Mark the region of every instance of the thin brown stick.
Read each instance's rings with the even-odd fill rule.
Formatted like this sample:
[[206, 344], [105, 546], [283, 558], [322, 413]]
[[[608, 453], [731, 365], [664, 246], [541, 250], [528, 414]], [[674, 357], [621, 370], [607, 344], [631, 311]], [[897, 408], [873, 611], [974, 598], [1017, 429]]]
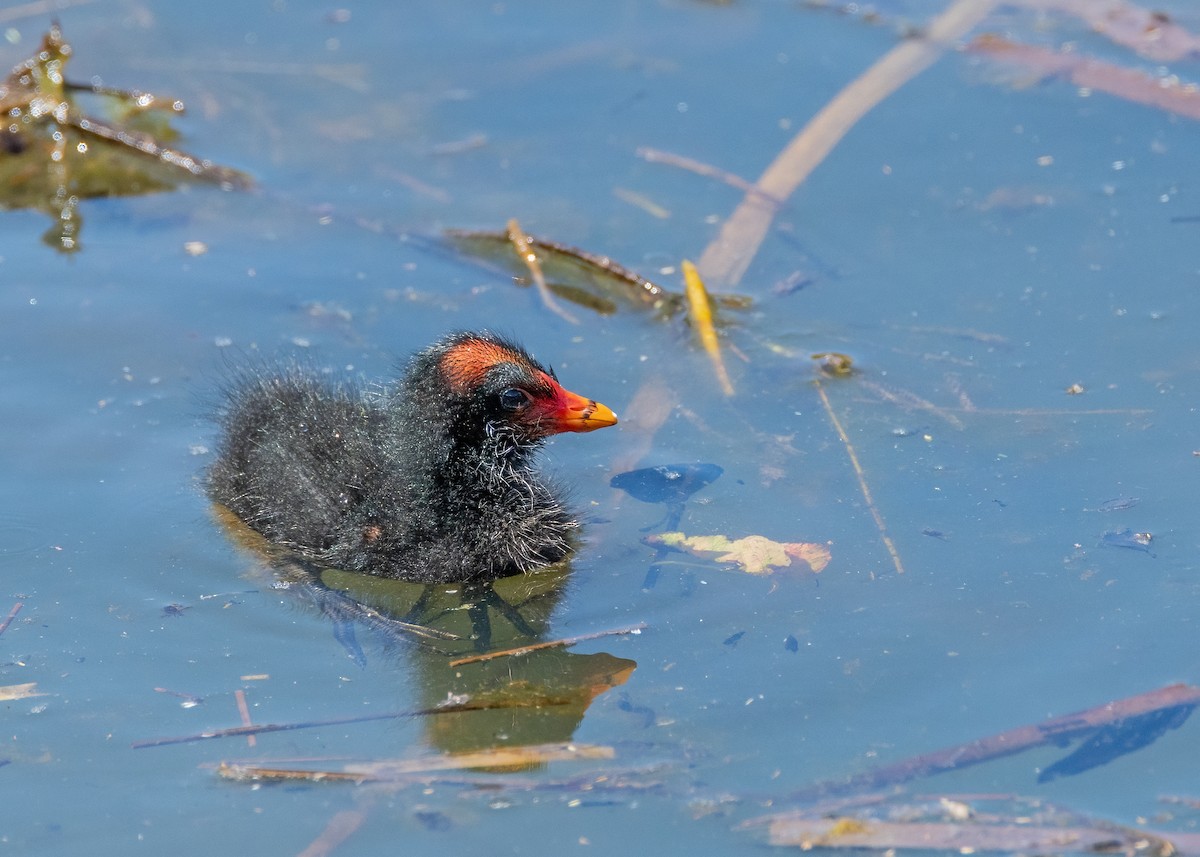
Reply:
[[846, 780], [819, 783], [791, 795], [793, 800], [807, 800], [837, 794], [877, 791], [921, 777], [966, 767], [1004, 757], [1047, 744], [1059, 744], [1119, 721], [1165, 709], [1200, 704], [1200, 687], [1175, 684], [1152, 691], [1117, 700], [1089, 709], [1006, 731], [963, 744], [912, 757], [856, 775]]
[[1120, 0], [1098, 3], [1093, 0], [1020, 0], [1022, 5], [1045, 12], [1058, 11], [1078, 17], [1094, 32], [1106, 37], [1115, 44], [1132, 49], [1142, 56], [1162, 62], [1185, 60], [1200, 52], [1200, 36], [1194, 35], [1161, 13]]
[[1172, 78], [1161, 78], [1137, 69], [1129, 68], [1069, 52], [1052, 50], [1043, 47], [1023, 44], [992, 35], [976, 38], [968, 48], [973, 52], [982, 53], [995, 59], [1031, 69], [1041, 74], [1063, 76], [1082, 89], [1097, 91], [1194, 119], [1200, 119], [1200, 95], [1194, 87]]
[[661, 163], [680, 168], [706, 177], [713, 178], [751, 195], [759, 197], [777, 208], [783, 205], [783, 201], [769, 195], [747, 180], [732, 173], [694, 159], [649, 147], [639, 147], [634, 154], [650, 163]]
[[864, 388], [872, 390], [884, 400], [908, 410], [916, 409], [927, 411], [943, 419], [957, 430], [964, 430], [965, 424], [949, 409], [943, 408], [907, 390], [892, 390], [870, 381], [864, 380], [860, 382]]
[[621, 187], [614, 187], [613, 194], [618, 199], [642, 210], [655, 218], [665, 220], [671, 218], [671, 211], [653, 201], [646, 195]]
[[360, 784], [378, 779], [374, 775], [356, 772], [336, 771], [325, 771], [306, 769], [272, 768], [264, 766], [222, 762], [217, 766], [217, 774], [224, 779], [238, 782], [255, 781], [292, 781], [321, 782], [349, 782]]
[[891, 558], [897, 573], [903, 574], [905, 570], [895, 545], [888, 532], [886, 524], [875, 502], [865, 477], [865, 473], [859, 461], [854, 447], [840, 421], [835, 413], [822, 383], [817, 379], [814, 383], [828, 418], [835, 429], [846, 450], [866, 504], [873, 518], [884, 545]]
[[403, 719], [453, 713], [529, 707], [543, 707], [567, 703], [539, 698], [525, 706], [515, 701], [500, 703], [479, 703], [467, 702], [439, 707], [343, 717], [321, 720], [274, 724], [258, 724], [206, 731], [189, 735], [150, 739], [132, 742], [131, 748], [138, 749], [196, 742], [214, 739], [351, 724], [393, 719]]
[[[759, 191], [776, 200], [787, 200], [859, 120], [874, 107], [932, 64], [951, 42], [958, 39], [983, 20], [998, 0], [957, 0], [929, 24], [924, 38], [907, 40], [896, 46], [834, 97], [791, 141], [754, 184]], [[732, 286], [740, 281], [765, 237], [778, 207], [765, 203], [760, 195], [748, 194], [701, 256], [699, 267], [704, 278], [719, 287]]]
[[571, 324], [578, 325], [580, 321], [560, 306], [551, 293], [547, 284], [536, 252], [529, 237], [521, 228], [517, 220], [513, 218], [508, 221], [507, 226], [508, 236], [517, 254], [526, 265], [544, 306]]
[[10, 610], [7, 616], [1, 624], [0, 622], [0, 635], [3, 635], [22, 608], [23, 606], [23, 602], [16, 602]]
[[486, 661], [502, 657], [521, 656], [540, 650], [570, 646], [580, 642], [603, 637], [633, 634], [639, 634], [648, 627], [644, 622], [633, 626], [597, 632], [533, 644], [526, 646], [465, 657], [449, 661], [449, 667], [455, 667], [466, 664]]
[[217, 774], [226, 779], [241, 781], [284, 780], [372, 782], [394, 782], [404, 777], [446, 771], [461, 771], [483, 768], [502, 768], [525, 767], [563, 761], [605, 761], [615, 759], [615, 748], [605, 745], [572, 743], [561, 743], [492, 748], [469, 752], [428, 755], [410, 759], [385, 760], [348, 764], [340, 771], [292, 768], [275, 768], [252, 764], [222, 762], [217, 769]]

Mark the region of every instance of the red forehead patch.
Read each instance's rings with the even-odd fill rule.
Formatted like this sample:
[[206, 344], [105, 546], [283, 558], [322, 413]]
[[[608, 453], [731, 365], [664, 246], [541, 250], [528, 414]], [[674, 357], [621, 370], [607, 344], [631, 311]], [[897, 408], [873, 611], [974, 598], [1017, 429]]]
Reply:
[[485, 340], [470, 339], [454, 347], [443, 356], [440, 362], [440, 369], [451, 390], [457, 394], [465, 394], [474, 389], [481, 383], [489, 370], [499, 363], [509, 363], [526, 364], [521, 357], [502, 345]]

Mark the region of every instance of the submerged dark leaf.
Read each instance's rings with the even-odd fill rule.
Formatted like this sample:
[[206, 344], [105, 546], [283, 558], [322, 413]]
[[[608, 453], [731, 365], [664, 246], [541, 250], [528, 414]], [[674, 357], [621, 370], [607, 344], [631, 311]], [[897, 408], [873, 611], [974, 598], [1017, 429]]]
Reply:
[[626, 492], [639, 501], [650, 503], [680, 503], [721, 476], [724, 468], [711, 463], [665, 465], [639, 469], [618, 474], [610, 479], [610, 485]]

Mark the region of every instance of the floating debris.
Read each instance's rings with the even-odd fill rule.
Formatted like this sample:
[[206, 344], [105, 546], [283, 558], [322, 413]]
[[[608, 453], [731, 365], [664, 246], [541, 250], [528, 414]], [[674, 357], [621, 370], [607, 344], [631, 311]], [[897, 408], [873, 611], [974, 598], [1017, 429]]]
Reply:
[[1152, 557], [1151, 546], [1153, 535], [1148, 532], [1136, 532], [1129, 528], [1118, 531], [1106, 531], [1101, 538], [1102, 545], [1131, 549], [1149, 553]]
[[570, 743], [503, 747], [466, 753], [430, 755], [412, 759], [381, 760], [347, 765], [340, 771], [270, 767], [258, 765], [221, 763], [217, 770], [221, 778], [241, 782], [304, 780], [316, 782], [327, 781], [346, 781], [354, 783], [395, 781], [407, 776], [432, 772], [480, 769], [523, 769], [555, 762], [586, 761], [606, 761], [615, 758], [615, 751], [610, 746]]
[[837, 352], [812, 353], [811, 358], [816, 361], [821, 372], [829, 377], [847, 377], [855, 373], [853, 359], [847, 355]]
[[[614, 314], [621, 308], [648, 309], [665, 317], [673, 316], [684, 310], [687, 302], [683, 294], [673, 292], [604, 256], [595, 254], [550, 240], [525, 234], [528, 249], [536, 254], [549, 290], [559, 297], [602, 315]], [[448, 246], [492, 270], [504, 270], [522, 278], [530, 274], [525, 261], [513, 253], [513, 242], [510, 233], [451, 229], [444, 233]], [[753, 305], [749, 296], [712, 294], [711, 298], [718, 309], [745, 310]]]
[[1071, 50], [1057, 50], [1012, 41], [997, 35], [986, 34], [975, 38], [967, 47], [969, 51], [1016, 66], [1042, 76], [1065, 78], [1082, 91], [1089, 92], [1096, 91], [1193, 119], [1200, 119], [1200, 89], [1173, 76], [1160, 77], [1135, 68], [1130, 68], [1087, 56]]
[[[244, 173], [212, 163], [165, 144], [176, 136], [169, 124], [169, 116], [183, 112], [181, 101], [160, 99], [149, 93], [73, 83], [64, 78], [64, 69], [73, 52], [56, 24], [45, 34], [40, 51], [16, 66], [0, 86], [0, 109], [8, 123], [0, 128], [0, 208], [12, 210], [26, 208], [44, 211], [56, 221], [42, 239], [60, 252], [78, 252], [82, 222], [78, 207], [82, 199], [149, 194], [174, 190], [187, 181], [202, 181], [230, 190], [244, 190], [253, 186], [253, 180]], [[114, 119], [110, 122], [84, 114], [77, 103], [79, 94], [101, 99]]]
[[689, 311], [689, 319], [696, 330], [702, 345], [709, 356], [719, 385], [726, 396], [732, 396], [735, 392], [725, 366], [717, 334], [713, 324], [712, 305], [708, 291], [693, 263], [688, 260], [683, 260], [682, 265]]
[[721, 535], [701, 536], [689, 536], [681, 532], [669, 532], [645, 537], [643, 541], [649, 545], [673, 548], [685, 551], [699, 557], [712, 558], [719, 562], [736, 564], [747, 574], [765, 574], [793, 566], [793, 560], [804, 563], [814, 573], [822, 572], [832, 557], [827, 545], [812, 543], [779, 543], [758, 534], [734, 540]]
[[1141, 500], [1135, 497], [1117, 497], [1100, 503], [1096, 510], [1102, 512], [1122, 511], [1136, 506]]
[[0, 686], [0, 701], [7, 702], [42, 696], [47, 694], [37, 692], [37, 683], [34, 682], [4, 686]]
[[661, 465], [619, 473], [610, 479], [610, 485], [626, 492], [639, 501], [650, 503], [664, 503], [669, 504], [683, 501], [721, 476], [724, 472], [721, 466], [711, 463]]

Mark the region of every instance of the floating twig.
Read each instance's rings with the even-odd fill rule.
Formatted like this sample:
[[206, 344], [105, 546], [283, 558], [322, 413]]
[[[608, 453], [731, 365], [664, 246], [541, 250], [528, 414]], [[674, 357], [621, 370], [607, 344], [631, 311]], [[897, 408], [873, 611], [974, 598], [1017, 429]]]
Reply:
[[1200, 687], [1175, 684], [1152, 691], [1113, 701], [1093, 708], [1002, 732], [967, 743], [912, 757], [856, 775], [845, 780], [822, 782], [792, 794], [792, 800], [808, 800], [831, 795], [880, 790], [921, 777], [959, 769], [1011, 755], [1048, 744], [1060, 744], [1122, 721], [1173, 708], [1194, 707], [1200, 703]]
[[1162, 12], [1119, 0], [1098, 3], [1093, 0], [1020, 0], [1022, 5], [1042, 11], [1057, 11], [1073, 15], [1084, 21], [1092, 31], [1104, 36], [1115, 44], [1132, 49], [1140, 55], [1160, 62], [1191, 59], [1200, 52], [1200, 38], [1171, 20]]
[[613, 191], [614, 196], [622, 201], [640, 209], [658, 219], [668, 219], [672, 216], [670, 211], [644, 195], [622, 187], [615, 187]]
[[22, 608], [23, 606], [23, 602], [16, 602], [10, 610], [7, 616], [0, 625], [0, 635], [3, 635]]
[[[897, 45], [839, 93], [795, 136], [754, 184], [764, 195], [785, 201], [837, 145], [849, 130], [874, 107], [932, 64], [953, 40], [958, 39], [983, 20], [998, 0], [955, 0], [949, 8], [931, 22], [922, 38], [909, 39]], [[765, 237], [778, 207], [764, 202], [760, 195], [747, 195], [700, 257], [699, 268], [707, 280], [722, 287], [736, 284], [745, 273]]]
[[1168, 841], [1131, 828], [1120, 835], [1110, 826], [1078, 827], [962, 822], [914, 822], [838, 817], [821, 817], [780, 815], [768, 823], [768, 842], [775, 846], [797, 846], [807, 851], [816, 848], [844, 848], [881, 850], [914, 849], [952, 853], [1000, 852], [1017, 854], [1078, 853], [1146, 853], [1160, 857], [1172, 857], [1176, 848]]
[[254, 188], [254, 181], [247, 175], [237, 170], [216, 164], [206, 159], [201, 159], [182, 151], [161, 145], [150, 135], [126, 129], [120, 129], [91, 118], [81, 116], [67, 123], [82, 132], [132, 149], [156, 159], [162, 163], [188, 173], [196, 178], [216, 184], [227, 190], [248, 190]]
[[222, 762], [217, 772], [223, 778], [238, 781], [284, 780], [372, 782], [393, 781], [404, 776], [429, 772], [492, 768], [508, 769], [529, 767], [553, 762], [591, 760], [610, 760], [616, 757], [612, 746], [569, 743], [494, 748], [471, 752], [442, 754], [410, 759], [388, 760], [346, 765], [342, 771], [326, 771], [310, 769], [273, 768], [263, 766]]
[[569, 704], [569, 700], [560, 701], [538, 698], [525, 705], [518, 701], [511, 700], [497, 703], [476, 703], [469, 701], [428, 708], [343, 717], [314, 721], [272, 724], [259, 724], [206, 731], [194, 734], [136, 741], [131, 744], [132, 749], [139, 749], [202, 741], [214, 739], [351, 724], [393, 719], [402, 719], [464, 712], [531, 707], [543, 708], [554, 705]]
[[539, 642], [535, 644], [460, 658], [449, 662], [449, 667], [455, 667], [466, 664], [486, 661], [502, 657], [521, 656], [543, 649], [566, 647], [585, 641], [603, 637], [633, 634], [639, 634], [648, 627], [644, 622], [633, 626], [590, 633], [556, 640]]
[[867, 506], [873, 518], [880, 536], [897, 572], [902, 575], [905, 570], [895, 545], [888, 532], [886, 524], [874, 500], [854, 447], [840, 421], [836, 415], [821, 381], [817, 378], [814, 383], [828, 418], [836, 431], [845, 448]]
[[1175, 77], [1159, 77], [1134, 68], [1128, 68], [1074, 53], [1014, 42], [1000, 36], [986, 35], [974, 39], [968, 47], [970, 51], [1030, 69], [1042, 75], [1063, 76], [1080, 88], [1102, 92], [1193, 119], [1200, 119], [1200, 91], [1193, 85], [1184, 84]]
[[[862, 386], [875, 392], [883, 400], [907, 410], [923, 410], [938, 416], [954, 428], [961, 431], [965, 428], [963, 421], [956, 416], [951, 410], [939, 406], [907, 390], [893, 390], [876, 383], [866, 380], [861, 380]], [[971, 407], [970, 412], [974, 413], [976, 409]]]
[[204, 698], [194, 694], [172, 690], [162, 687], [153, 687], [154, 692], [160, 693], [176, 697], [184, 701], [180, 704], [186, 708], [194, 707], [204, 702]]
[[727, 396], [732, 396], [735, 392], [729, 377], [723, 360], [717, 335], [713, 322], [711, 303], [708, 292], [693, 263], [684, 259], [682, 266], [689, 309], [689, 317], [696, 329], [704, 349], [708, 354], [722, 392]]
[[513, 218], [507, 222], [508, 236], [517, 254], [525, 263], [544, 306], [571, 324], [578, 325], [580, 321], [558, 304], [551, 293], [544, 277], [538, 257], [529, 238], [522, 230], [517, 220]]
[[776, 207], [782, 207], [783, 201], [771, 196], [747, 180], [732, 173], [694, 159], [649, 147], [639, 147], [634, 154], [650, 163], [661, 163], [677, 167], [707, 177], [711, 177], [742, 191], [748, 195], [756, 196]]

